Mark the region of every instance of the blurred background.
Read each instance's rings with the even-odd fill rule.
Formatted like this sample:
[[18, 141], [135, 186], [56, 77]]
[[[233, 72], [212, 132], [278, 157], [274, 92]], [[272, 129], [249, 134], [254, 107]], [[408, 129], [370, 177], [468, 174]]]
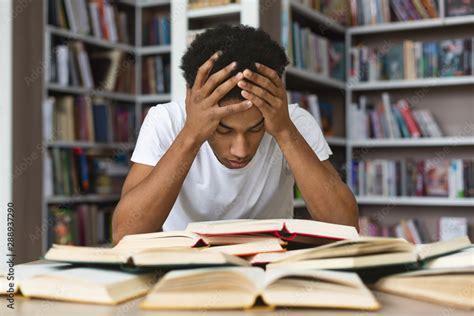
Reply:
[[[143, 119], [150, 107], [185, 97], [185, 84], [179, 68], [181, 56], [197, 33], [220, 23], [243, 24], [262, 28], [284, 47], [291, 63], [284, 76], [289, 101], [307, 109], [318, 121], [334, 154], [330, 159], [356, 196], [359, 205], [361, 234], [377, 236], [399, 236], [416, 243], [447, 239], [467, 234], [473, 238], [474, 213], [474, 0], [239, 0], [120, 0], [0, 0], [0, 107], [0, 150], [1, 250], [15, 252], [17, 263], [38, 259], [52, 243], [83, 245], [108, 245], [111, 241], [111, 217], [130, 165], [130, 158]], [[295, 187], [295, 218], [307, 218], [308, 214], [299, 190]], [[14, 244], [8, 244], [8, 235], [14, 225]]]

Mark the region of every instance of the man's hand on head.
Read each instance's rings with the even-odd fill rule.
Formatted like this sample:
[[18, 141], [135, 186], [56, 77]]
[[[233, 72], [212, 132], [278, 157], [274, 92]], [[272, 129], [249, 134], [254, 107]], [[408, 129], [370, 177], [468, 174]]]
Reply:
[[209, 77], [209, 73], [213, 67], [215, 62], [220, 56], [222, 52], [216, 52], [203, 64], [199, 68], [192, 88], [188, 88], [186, 94], [186, 111], [187, 115], [184, 130], [199, 142], [204, 143], [217, 128], [220, 120], [227, 115], [248, 109], [252, 106], [251, 101], [245, 100], [241, 102], [225, 106], [226, 107], [219, 107], [218, 102], [233, 88], [234, 88], [239, 80], [243, 79], [243, 75], [241, 72], [229, 78], [230, 73], [237, 67], [236, 62], [232, 63]]
[[294, 127], [289, 115], [286, 87], [283, 81], [279, 76], [276, 71], [262, 64], [255, 63], [257, 72], [253, 72], [246, 68], [243, 73], [244, 78], [238, 81], [238, 85], [242, 90], [242, 96], [246, 99], [251, 101], [261, 112], [265, 120], [265, 128], [268, 133], [275, 137], [284, 132]]

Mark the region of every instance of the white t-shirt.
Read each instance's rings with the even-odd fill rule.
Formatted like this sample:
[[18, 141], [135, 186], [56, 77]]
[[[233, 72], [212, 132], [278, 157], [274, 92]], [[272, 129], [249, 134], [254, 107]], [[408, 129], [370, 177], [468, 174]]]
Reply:
[[[239, 169], [230, 169], [221, 164], [207, 142], [202, 145], [188, 173], [175, 203], [163, 226], [164, 231], [185, 229], [189, 222], [245, 218], [261, 219], [272, 218], [293, 218], [293, 197], [294, 177], [276, 141], [272, 136], [265, 132], [261, 142], [255, 155], [247, 165]], [[143, 122], [131, 160], [136, 163], [155, 166], [171, 145], [184, 125], [186, 118], [185, 102], [184, 101], [159, 104], [150, 109]], [[292, 121], [321, 161], [328, 159], [332, 152], [323, 136], [322, 132], [313, 116], [296, 103], [289, 105], [289, 113]]]

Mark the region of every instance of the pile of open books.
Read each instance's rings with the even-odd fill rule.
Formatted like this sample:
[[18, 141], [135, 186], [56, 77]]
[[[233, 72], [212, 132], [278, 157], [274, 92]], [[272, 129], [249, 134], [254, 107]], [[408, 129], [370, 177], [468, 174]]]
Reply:
[[[115, 304], [147, 294], [140, 307], [148, 309], [220, 309], [251, 308], [255, 306], [357, 309], [362, 310], [375, 310], [381, 307], [368, 288], [379, 290], [460, 308], [474, 309], [474, 252], [468, 237], [423, 245], [414, 245], [401, 238], [360, 237], [353, 227], [306, 220], [275, 219], [271, 220], [238, 220], [192, 223], [183, 231], [161, 232], [125, 236], [114, 248], [85, 247], [62, 245], [53, 245], [46, 254], [43, 262], [16, 266], [13, 290], [30, 297], [105, 304]], [[0, 293], [12, 292], [12, 282], [4, 275], [0, 280]]]

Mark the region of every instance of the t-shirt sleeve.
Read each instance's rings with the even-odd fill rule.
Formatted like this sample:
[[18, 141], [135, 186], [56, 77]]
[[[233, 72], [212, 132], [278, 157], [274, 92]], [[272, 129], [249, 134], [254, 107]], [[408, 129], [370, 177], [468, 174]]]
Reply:
[[132, 153], [131, 161], [152, 166], [155, 166], [171, 145], [175, 137], [175, 124], [168, 111], [164, 105], [158, 105], [149, 109], [149, 110], [142, 124], [133, 154]]
[[[332, 153], [332, 151], [324, 137], [321, 129], [315, 118], [306, 110], [297, 105], [294, 109], [290, 108], [290, 118], [308, 144], [316, 154], [320, 161], [327, 160]], [[288, 163], [285, 158], [285, 166], [289, 169]]]

